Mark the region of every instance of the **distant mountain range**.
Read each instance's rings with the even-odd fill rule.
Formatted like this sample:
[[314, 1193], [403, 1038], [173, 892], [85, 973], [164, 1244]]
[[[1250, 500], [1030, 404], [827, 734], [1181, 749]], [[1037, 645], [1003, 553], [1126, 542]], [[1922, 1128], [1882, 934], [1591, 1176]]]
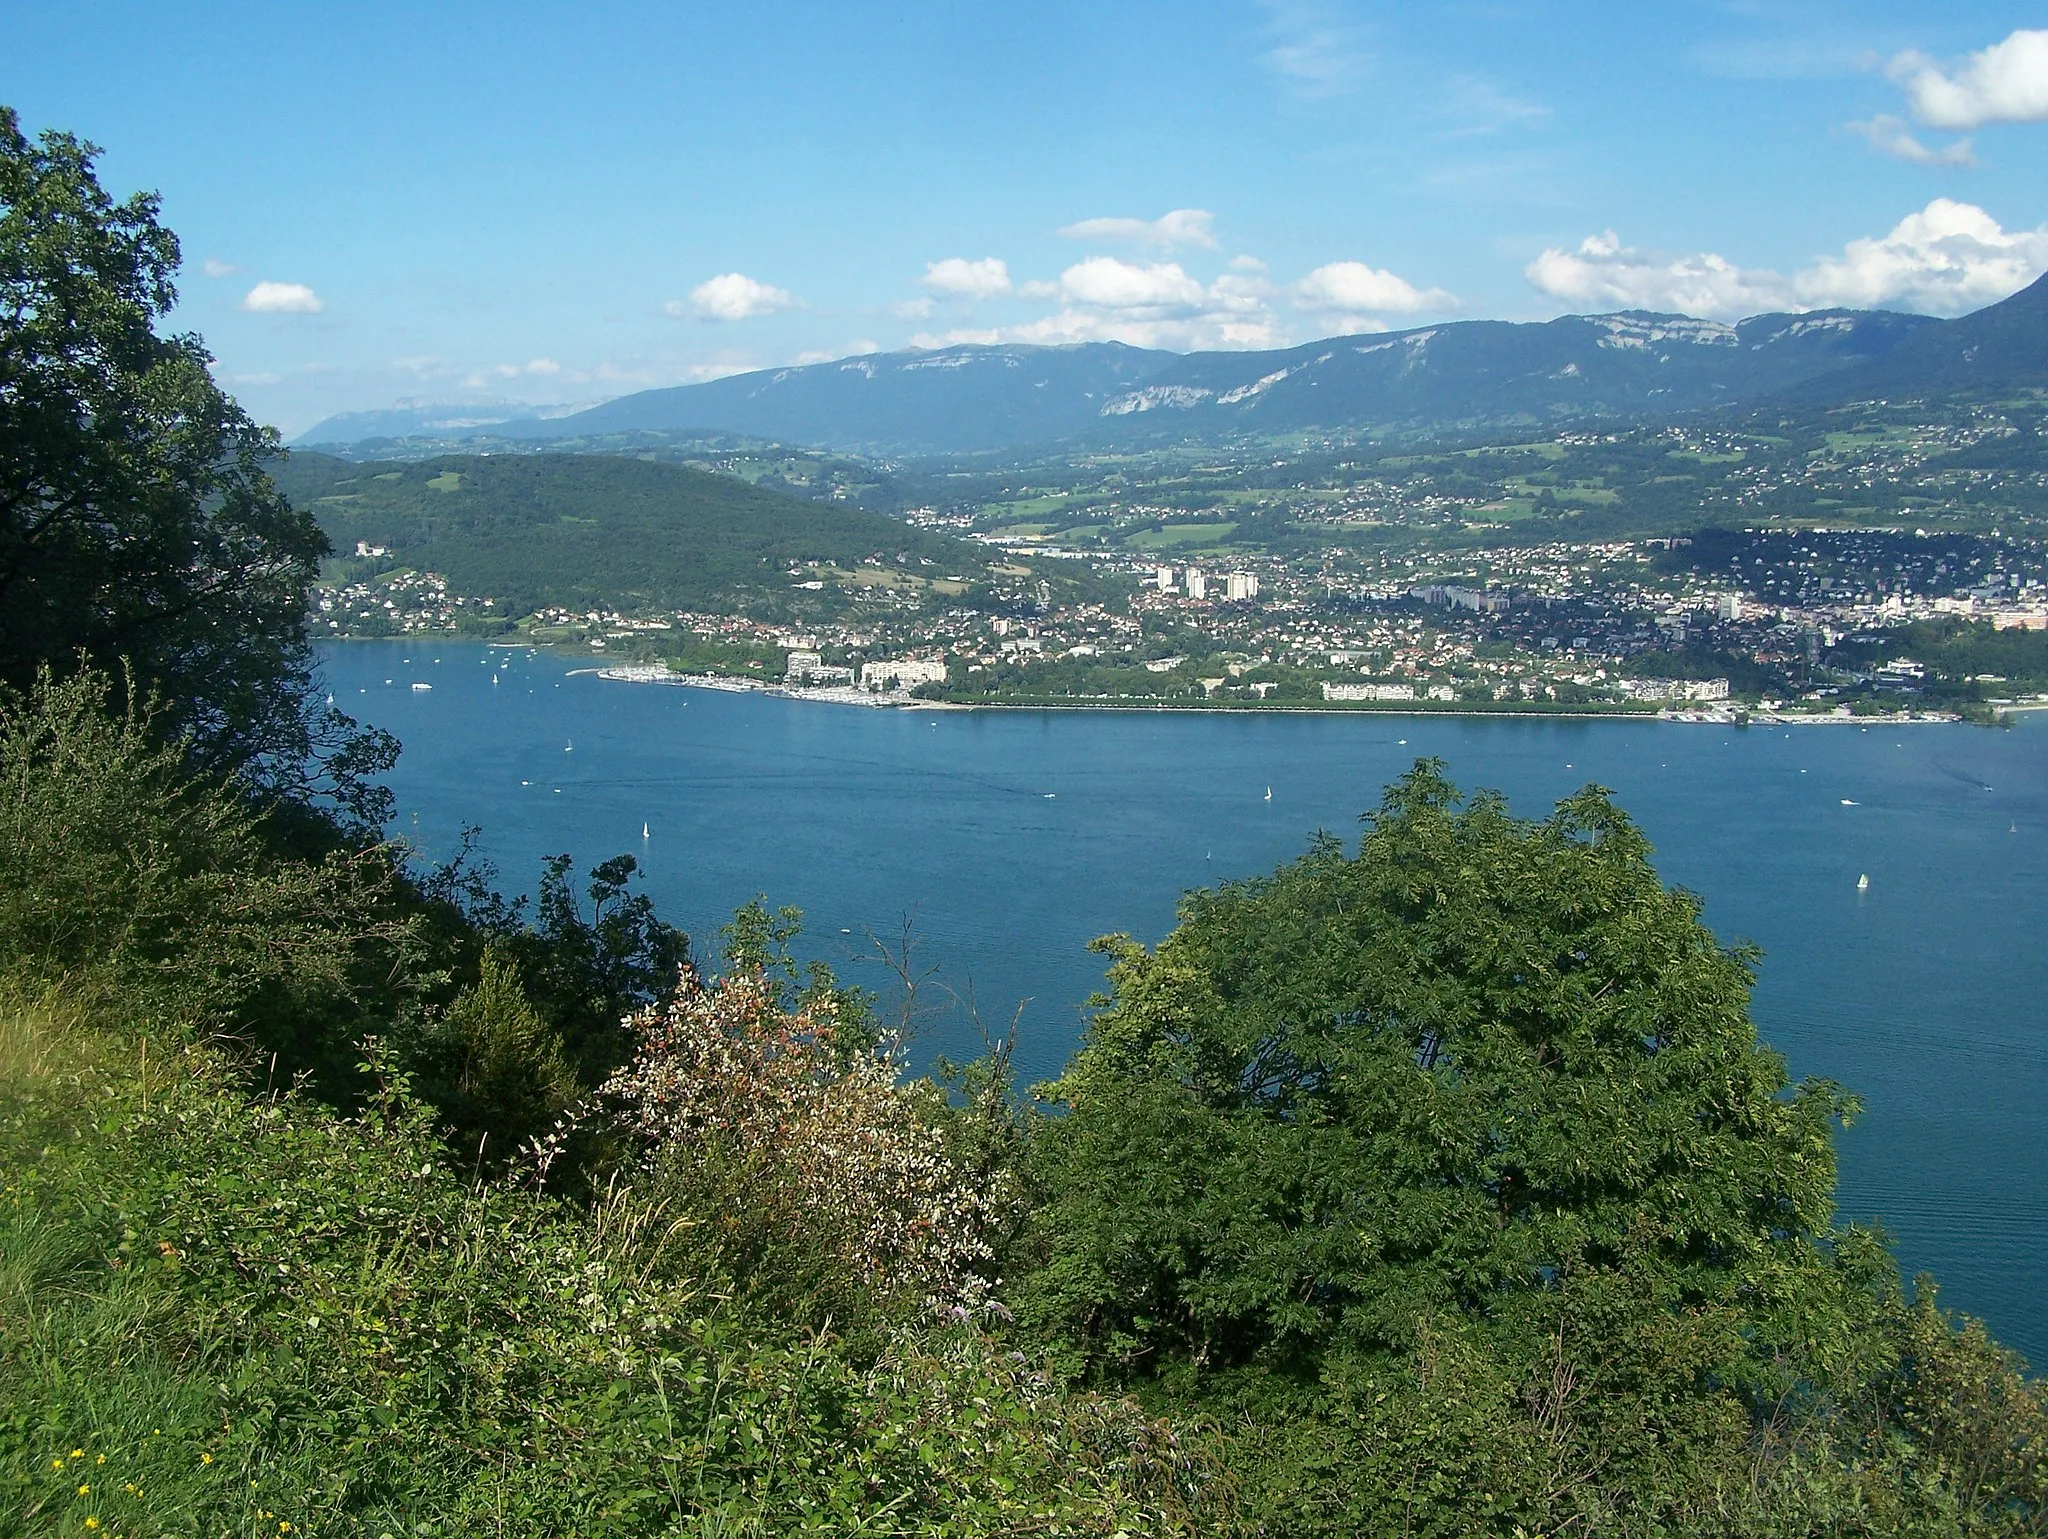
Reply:
[[[535, 441], [639, 432], [726, 431], [851, 452], [914, 454], [972, 453], [1082, 436], [1114, 442], [1163, 436], [1202, 438], [1324, 430], [1418, 431], [1619, 416], [1640, 418], [1780, 397], [1801, 403], [2048, 385], [2048, 277], [2004, 301], [1954, 321], [1876, 310], [1763, 315], [1732, 324], [1635, 311], [1524, 324], [1468, 320], [1397, 332], [1336, 337], [1278, 351], [1177, 354], [1107, 343], [1060, 346], [968, 346], [855, 357], [634, 394], [552, 420], [530, 418], [387, 436], [477, 437]], [[353, 428], [378, 413], [322, 422], [299, 443], [349, 443], [370, 436]]]

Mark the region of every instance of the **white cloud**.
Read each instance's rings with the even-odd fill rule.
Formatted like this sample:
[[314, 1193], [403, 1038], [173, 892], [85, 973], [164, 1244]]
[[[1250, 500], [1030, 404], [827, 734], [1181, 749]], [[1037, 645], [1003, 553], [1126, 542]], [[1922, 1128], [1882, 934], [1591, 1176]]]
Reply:
[[[464, 377], [463, 384], [476, 390], [500, 381], [555, 376], [563, 372], [561, 364], [551, 358], [537, 357], [524, 364], [500, 364], [474, 369]], [[400, 367], [408, 366], [414, 360], [400, 360]], [[426, 373], [426, 369], [416, 369], [412, 372]], [[435, 360], [424, 360], [431, 365]]]
[[282, 314], [310, 314], [322, 312], [325, 304], [310, 287], [302, 284], [270, 281], [256, 283], [243, 298], [241, 308], [248, 312]]
[[1528, 280], [1545, 295], [1588, 310], [1644, 309], [1720, 318], [1739, 317], [1783, 307], [1788, 297], [1785, 281], [1773, 272], [1741, 269], [1716, 253], [1670, 254], [1624, 246], [1612, 230], [1586, 238], [1574, 252], [1555, 247], [1544, 251], [1524, 269]]
[[243, 270], [240, 265], [226, 262], [209, 256], [201, 264], [204, 275], [211, 279], [219, 279], [237, 274]]
[[1937, 314], [1957, 314], [2004, 299], [2048, 270], [2048, 224], [2033, 230], [2006, 231], [1982, 208], [1942, 198], [1900, 221], [1887, 236], [1850, 241], [1840, 257], [1819, 260], [1794, 279], [1799, 296], [1808, 305], [1868, 306], [1901, 303]]
[[1866, 139], [1874, 148], [1895, 159], [1926, 166], [1967, 166], [1976, 164], [1972, 143], [1968, 138], [1959, 139], [1939, 148], [1930, 147], [1914, 135], [1906, 123], [1897, 117], [1880, 114], [1869, 120], [1852, 122], [1846, 125], [1849, 130]]
[[1203, 298], [1203, 288], [1175, 262], [1140, 266], [1109, 257], [1091, 257], [1071, 267], [1061, 274], [1060, 285], [1064, 297], [1080, 304], [1117, 309], [1199, 306]]
[[701, 320], [723, 322], [736, 321], [788, 311], [799, 307], [800, 302], [788, 291], [760, 282], [741, 273], [730, 272], [709, 279], [692, 288], [687, 309], [680, 301], [669, 301], [663, 308], [671, 315], [693, 314]]
[[909, 340], [911, 348], [934, 349], [967, 345], [994, 345], [1007, 340], [1020, 340], [1006, 334], [1002, 328], [955, 328], [943, 333], [920, 332], [913, 335]]
[[1452, 296], [1440, 288], [1419, 289], [1394, 273], [1354, 261], [1342, 261], [1318, 267], [1292, 286], [1292, 303], [1296, 310], [1311, 314], [1357, 317], [1388, 313], [1403, 314], [1446, 309], [1456, 304]]
[[1212, 232], [1213, 214], [1203, 209], [1184, 208], [1173, 210], [1154, 220], [1120, 217], [1086, 219], [1062, 228], [1056, 233], [1070, 239], [1127, 243], [1164, 250], [1184, 246], [1217, 249], [1218, 244]]
[[1231, 259], [1228, 266], [1235, 271], [1263, 274], [1268, 271], [1268, 266], [1264, 261], [1250, 254], [1241, 254]]
[[1229, 273], [1206, 286], [1175, 262], [1140, 264], [1100, 255], [1069, 266], [1055, 283], [1036, 282], [1019, 287], [1020, 295], [1058, 301], [1057, 311], [1014, 327], [960, 329], [913, 337], [913, 345], [931, 347], [974, 343], [1021, 342], [1053, 344], [1113, 340], [1140, 346], [1175, 348], [1231, 348], [1271, 346], [1282, 340], [1265, 300], [1266, 284], [1256, 277]]
[[921, 296], [916, 298], [892, 303], [889, 307], [891, 314], [900, 320], [926, 319], [934, 312], [934, 302], [929, 296]]
[[2007, 38], [1946, 68], [1925, 54], [1913, 50], [1896, 56], [1888, 65], [1887, 74], [1902, 88], [1914, 117], [1930, 127], [1965, 132], [1989, 123], [2048, 121], [2048, 30], [2020, 30], [2013, 31]]
[[946, 297], [981, 300], [1010, 292], [1012, 286], [1006, 262], [994, 257], [972, 260], [955, 257], [929, 263], [921, 283], [935, 292]]
[[1624, 246], [1612, 231], [1586, 239], [1575, 251], [1547, 249], [1524, 269], [1529, 281], [1545, 295], [1586, 310], [1641, 308], [1729, 320], [1767, 311], [1846, 307], [1902, 306], [1935, 314], [1958, 314], [2003, 299], [2048, 270], [2048, 228], [2008, 231], [1979, 206], [1937, 198], [1881, 236], [1850, 241], [1839, 256], [1819, 258], [1789, 278], [1769, 269], [1743, 268], [1716, 253], [1669, 254]]

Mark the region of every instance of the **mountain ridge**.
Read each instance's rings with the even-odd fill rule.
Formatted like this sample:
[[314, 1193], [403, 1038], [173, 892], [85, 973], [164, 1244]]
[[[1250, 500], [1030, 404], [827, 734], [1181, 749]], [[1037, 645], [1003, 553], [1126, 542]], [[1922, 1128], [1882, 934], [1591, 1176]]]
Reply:
[[[922, 455], [981, 452], [1074, 438], [1116, 443], [1162, 435], [1216, 437], [1320, 430], [1398, 432], [1513, 424], [1552, 425], [1578, 418], [1653, 417], [1735, 403], [1830, 402], [1895, 393], [2048, 382], [2048, 277], [2004, 300], [1952, 321], [1881, 309], [1759, 314], [1730, 324], [1649, 310], [1566, 316], [1543, 322], [1468, 321], [1324, 338], [1283, 349], [1180, 354], [1110, 342], [1055, 345], [978, 344], [853, 356], [635, 393], [569, 415], [462, 426], [446, 436], [530, 442], [646, 431], [739, 433], [844, 452]], [[337, 417], [299, 437], [309, 446]]]

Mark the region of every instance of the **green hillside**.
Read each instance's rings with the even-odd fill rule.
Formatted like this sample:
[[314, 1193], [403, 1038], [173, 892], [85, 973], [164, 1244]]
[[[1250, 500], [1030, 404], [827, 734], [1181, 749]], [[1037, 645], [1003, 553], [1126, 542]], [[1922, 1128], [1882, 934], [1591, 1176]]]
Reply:
[[360, 541], [387, 548], [397, 563], [440, 573], [458, 593], [496, 598], [513, 615], [547, 606], [719, 610], [774, 608], [789, 600], [793, 565], [851, 568], [870, 561], [908, 574], [980, 578], [987, 563], [981, 548], [914, 528], [873, 511], [797, 498], [682, 466], [600, 455], [447, 456], [416, 463], [356, 463], [300, 450], [275, 467], [274, 477], [293, 503], [313, 513], [340, 553], [352, 552]]

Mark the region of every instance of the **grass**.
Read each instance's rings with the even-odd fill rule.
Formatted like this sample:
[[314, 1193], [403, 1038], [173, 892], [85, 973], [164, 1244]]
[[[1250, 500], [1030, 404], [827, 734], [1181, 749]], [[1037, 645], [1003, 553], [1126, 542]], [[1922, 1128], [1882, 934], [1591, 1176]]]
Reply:
[[0, 1495], [0, 1535], [302, 1536], [521, 1533], [624, 1535], [1083, 1533], [1164, 1531], [1124, 1490], [1147, 1424], [1120, 1403], [1051, 1393], [975, 1334], [952, 1328], [894, 1335], [877, 1361], [753, 1316], [689, 1260], [688, 1223], [623, 1195], [589, 1210], [451, 1170], [427, 1115], [394, 1084], [363, 1118], [344, 1118], [287, 1094], [250, 1094], [220, 1053], [140, 1033], [114, 1000], [16, 992], [0, 995]]

